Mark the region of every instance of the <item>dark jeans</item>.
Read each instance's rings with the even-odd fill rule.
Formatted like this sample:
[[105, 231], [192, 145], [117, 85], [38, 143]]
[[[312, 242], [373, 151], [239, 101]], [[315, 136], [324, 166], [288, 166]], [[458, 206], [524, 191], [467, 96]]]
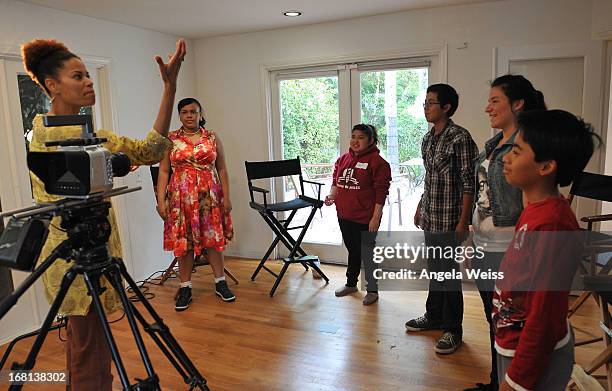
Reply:
[[363, 264], [367, 290], [369, 292], [378, 292], [378, 281], [374, 278], [373, 273], [376, 267], [373, 261], [373, 251], [376, 233], [368, 233], [368, 224], [363, 224], [338, 218], [338, 220], [344, 243], [348, 251], [348, 265], [346, 274], [347, 280], [346, 286], [353, 287], [357, 286], [360, 270]]
[[[497, 366], [497, 353], [494, 346], [495, 340], [495, 336], [492, 318], [492, 304], [495, 280], [489, 279], [475, 279], [483, 304], [486, 319], [489, 325], [490, 346], [492, 361], [492, 369], [490, 375], [490, 383], [494, 388], [495, 391], [499, 385]], [[489, 269], [494, 272], [497, 272], [502, 261], [505, 253], [501, 252], [484, 252], [484, 257], [482, 260], [474, 261], [471, 268], [479, 268], [485, 271]]]
[[[433, 323], [439, 324], [444, 331], [448, 331], [462, 335], [462, 323], [464, 306], [462, 292], [461, 279], [446, 279], [442, 282], [435, 279], [429, 279], [429, 291], [426, 303], [426, 316]], [[448, 259], [444, 258], [444, 251], [433, 251], [433, 249], [439, 247], [444, 250], [449, 246], [453, 248], [460, 244], [456, 238], [454, 232], [435, 233], [425, 232], [425, 244], [428, 249], [427, 267], [429, 272], [452, 272], [452, 270], [460, 271], [459, 264], [453, 259]]]

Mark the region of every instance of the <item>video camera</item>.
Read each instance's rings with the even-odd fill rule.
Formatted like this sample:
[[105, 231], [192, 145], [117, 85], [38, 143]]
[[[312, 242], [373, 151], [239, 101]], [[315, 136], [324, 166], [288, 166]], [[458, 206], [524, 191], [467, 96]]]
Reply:
[[89, 208], [110, 196], [126, 193], [113, 191], [113, 178], [127, 175], [130, 171], [130, 160], [124, 153], [112, 153], [102, 146], [106, 139], [97, 137], [93, 130], [91, 115], [70, 115], [66, 116], [43, 116], [43, 123], [47, 127], [80, 125], [82, 129], [82, 137], [78, 139], [59, 140], [45, 143], [47, 147], [59, 147], [54, 152], [29, 152], [27, 159], [29, 168], [44, 184], [46, 193], [67, 197], [50, 205], [37, 205], [32, 207], [0, 214], [0, 217], [12, 216], [0, 237], [0, 266], [26, 271], [32, 271], [48, 234], [48, 226], [52, 216], [63, 214], [66, 210]]
[[71, 139], [48, 142], [46, 146], [51, 147], [55, 146], [60, 147], [54, 152], [30, 152], [27, 159], [30, 170], [44, 182], [46, 193], [71, 197], [85, 197], [92, 194], [107, 191], [113, 188], [113, 177], [121, 177], [127, 175], [130, 170], [130, 161], [124, 153], [111, 153], [100, 145], [108, 140], [96, 137], [93, 128], [91, 115], [69, 115], [67, 116], [43, 116], [43, 122], [46, 127], [82, 125], [82, 137], [78, 139]]

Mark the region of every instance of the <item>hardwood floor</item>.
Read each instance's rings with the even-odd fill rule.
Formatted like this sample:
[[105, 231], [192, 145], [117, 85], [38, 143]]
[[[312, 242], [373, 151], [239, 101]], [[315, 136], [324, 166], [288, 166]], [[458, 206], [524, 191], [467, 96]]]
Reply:
[[[227, 264], [241, 282], [238, 286], [229, 283], [238, 299], [232, 303], [224, 303], [215, 296], [213, 278], [209, 267], [200, 267], [193, 277], [194, 299], [188, 310], [177, 314], [174, 309], [174, 295], [179, 283], [174, 279], [167, 281], [165, 286], [147, 285], [155, 297], [151, 302], [204, 376], [212, 391], [261, 390], [335, 391], [340, 390], [388, 391], [419, 390], [425, 391], [460, 390], [477, 382], [488, 382], [490, 360], [487, 326], [478, 292], [465, 292], [464, 344], [455, 354], [444, 356], [434, 354], [433, 345], [440, 332], [434, 331], [412, 334], [405, 333], [404, 321], [424, 313], [426, 292], [381, 292], [379, 302], [369, 307], [361, 305], [362, 292], [349, 297], [335, 298], [333, 291], [344, 282], [345, 267], [323, 265], [332, 282], [326, 286], [322, 280], [315, 280], [298, 265], [291, 266], [273, 298], [268, 297], [273, 277], [262, 271], [255, 282], [249, 281], [256, 264], [251, 260], [227, 258]], [[112, 326], [131, 379], [144, 376], [144, 371], [127, 322], [124, 318]], [[174, 369], [146, 335], [149, 352], [163, 390], [183, 390], [188, 389]], [[56, 331], [49, 336], [36, 364], [36, 369], [64, 369], [64, 349]], [[578, 340], [589, 335], [599, 336], [597, 308], [590, 299], [572, 319]], [[576, 361], [584, 365], [603, 349], [603, 343], [576, 348]], [[31, 341], [19, 343], [10, 361], [23, 360], [30, 346]], [[23, 390], [62, 390], [60, 386], [26, 386]], [[114, 389], [121, 390], [121, 385], [115, 373]], [[113, 314], [111, 318], [116, 319], [120, 314]]]

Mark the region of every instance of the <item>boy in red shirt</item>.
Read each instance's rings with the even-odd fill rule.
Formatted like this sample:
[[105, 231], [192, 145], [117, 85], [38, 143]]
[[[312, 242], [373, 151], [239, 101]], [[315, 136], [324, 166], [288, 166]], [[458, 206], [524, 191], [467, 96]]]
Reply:
[[344, 243], [348, 250], [347, 283], [335, 291], [336, 297], [342, 297], [357, 291], [357, 282], [363, 259], [364, 272], [367, 285], [367, 293], [363, 300], [363, 305], [370, 305], [378, 300], [378, 284], [373, 275], [375, 265], [372, 257], [375, 236], [380, 224], [384, 204], [389, 191], [391, 176], [390, 164], [380, 156], [380, 152], [376, 145], [378, 141], [377, 131], [374, 126], [367, 124], [356, 124], [351, 131], [350, 150], [339, 157], [334, 166], [333, 179], [330, 194], [326, 197], [325, 204], [329, 206], [335, 203], [340, 227]]
[[518, 119], [519, 133], [516, 138], [511, 152], [504, 156], [504, 174], [508, 183], [523, 190], [527, 204], [517, 223], [514, 237], [500, 266], [504, 279], [497, 282], [493, 298], [493, 320], [496, 330], [495, 347], [497, 351], [498, 375], [501, 382], [499, 391], [518, 390], [564, 391], [570, 377], [574, 360], [573, 337], [567, 317], [569, 288], [578, 265], [582, 247], [578, 236], [579, 226], [567, 200], [558, 191], [559, 186], [567, 186], [582, 172], [593, 153], [595, 135], [590, 126], [570, 113], [559, 110], [541, 111], [522, 112]]

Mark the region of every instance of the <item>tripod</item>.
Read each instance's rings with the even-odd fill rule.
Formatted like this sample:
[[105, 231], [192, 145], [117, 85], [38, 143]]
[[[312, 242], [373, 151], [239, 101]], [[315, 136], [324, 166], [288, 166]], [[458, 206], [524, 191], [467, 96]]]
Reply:
[[[89, 294], [92, 298], [92, 306], [98, 316], [116, 368], [124, 390], [160, 390], [159, 379], [154, 370], [143, 341], [137, 322], [137, 320], [177, 371], [191, 390], [197, 388], [204, 391], [209, 391], [205, 378], [202, 376], [145, 297], [127, 271], [121, 259], [110, 257], [107, 244], [112, 230], [107, 216], [111, 203], [100, 198], [82, 201], [73, 201], [70, 207], [57, 207], [62, 218], [61, 227], [67, 231], [68, 238], [55, 248], [51, 253], [17, 289], [0, 304], [0, 319], [17, 303], [20, 296], [59, 258], [73, 260], [74, 264], [64, 275], [57, 295], [53, 302], [26, 360], [23, 364], [13, 363], [11, 370], [29, 370], [33, 368], [38, 354], [65, 297], [71, 285], [79, 274], [83, 277]], [[147, 374], [147, 379], [137, 379], [136, 384], [131, 384], [103, 308], [99, 295], [107, 288], [100, 284], [100, 277], [105, 277], [119, 297]], [[153, 319], [153, 323], [149, 323], [126, 295], [122, 283], [122, 278], [127, 282], [143, 305], [146, 311]], [[21, 390], [22, 384], [11, 384], [9, 391]]]

